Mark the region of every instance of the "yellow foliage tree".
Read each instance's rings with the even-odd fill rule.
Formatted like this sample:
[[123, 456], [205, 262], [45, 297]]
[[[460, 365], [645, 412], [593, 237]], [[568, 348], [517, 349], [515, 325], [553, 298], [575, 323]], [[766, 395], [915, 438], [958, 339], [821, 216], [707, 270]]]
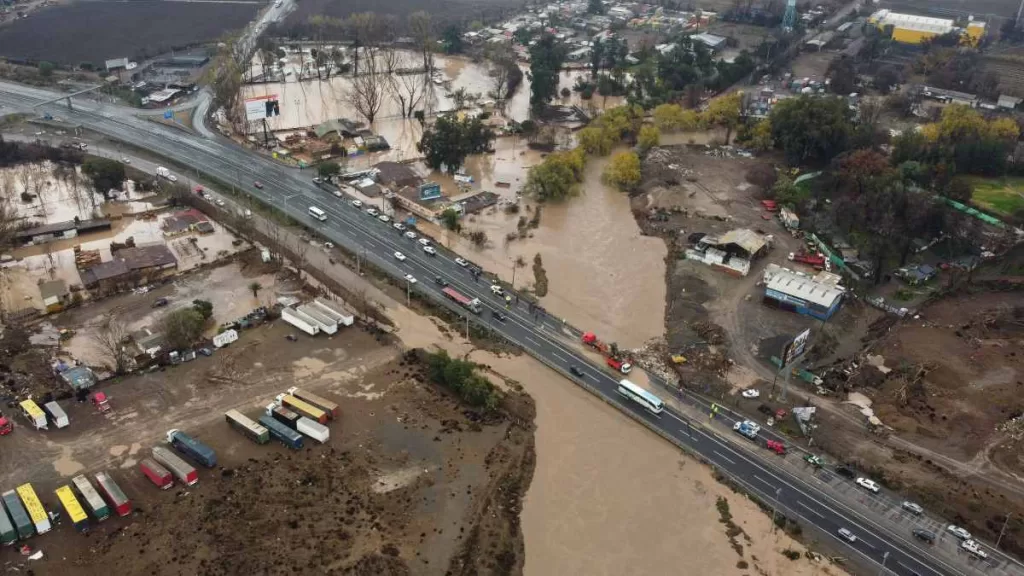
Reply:
[[605, 169], [603, 176], [605, 182], [616, 187], [621, 190], [626, 191], [632, 191], [639, 185], [641, 178], [641, 167], [639, 158], [636, 153], [627, 151], [614, 155]]
[[652, 113], [655, 125], [662, 130], [669, 131], [682, 130], [683, 122], [683, 111], [682, 107], [676, 104], [662, 104], [654, 108]]
[[750, 129], [749, 144], [755, 151], [762, 152], [769, 150], [773, 147], [773, 141], [771, 129], [771, 123], [769, 119], [763, 119]]
[[725, 144], [729, 144], [732, 132], [739, 123], [741, 116], [742, 94], [739, 92], [734, 92], [711, 100], [707, 109], [704, 114], [705, 120], [708, 125], [717, 125], [726, 128], [726, 135]]
[[588, 126], [578, 132], [578, 138], [579, 146], [588, 153], [602, 156], [607, 155], [618, 140], [609, 129], [599, 126]]
[[641, 151], [645, 152], [651, 148], [659, 145], [660, 139], [660, 130], [655, 126], [645, 125], [640, 130], [638, 138], [638, 146]]

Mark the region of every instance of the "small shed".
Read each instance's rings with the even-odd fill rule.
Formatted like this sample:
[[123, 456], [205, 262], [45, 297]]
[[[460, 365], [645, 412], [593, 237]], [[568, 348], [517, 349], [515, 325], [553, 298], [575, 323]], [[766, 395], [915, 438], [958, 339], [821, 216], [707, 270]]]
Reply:
[[86, 366], [76, 366], [60, 372], [59, 377], [75, 391], [87, 390], [96, 384], [98, 380], [92, 370]]

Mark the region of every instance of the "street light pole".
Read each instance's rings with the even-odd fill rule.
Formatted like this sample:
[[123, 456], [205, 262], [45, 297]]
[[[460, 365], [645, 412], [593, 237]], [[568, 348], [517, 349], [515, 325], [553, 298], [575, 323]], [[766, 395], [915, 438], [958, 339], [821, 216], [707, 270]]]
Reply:
[[515, 288], [515, 280], [516, 270], [517, 266], [515, 261], [513, 261], [513, 271], [511, 285], [511, 289], [514, 290]]
[[998, 549], [1002, 538], [1004, 535], [1008, 522], [1010, 518], [1010, 514], [1008, 513], [1005, 519], [996, 542], [995, 547]]
[[880, 576], [885, 573], [886, 569], [885, 570], [885, 566], [888, 556], [889, 558], [889, 553], [887, 550], [883, 555], [883, 559], [881, 567], [879, 574]]
[[407, 307], [411, 305], [410, 298], [411, 300], [411, 282], [407, 279], [406, 278], [407, 290]]
[[772, 512], [772, 534], [776, 531], [777, 526], [776, 521], [776, 515], [779, 499], [783, 488], [778, 488], [775, 493], [775, 499], [773, 503]]

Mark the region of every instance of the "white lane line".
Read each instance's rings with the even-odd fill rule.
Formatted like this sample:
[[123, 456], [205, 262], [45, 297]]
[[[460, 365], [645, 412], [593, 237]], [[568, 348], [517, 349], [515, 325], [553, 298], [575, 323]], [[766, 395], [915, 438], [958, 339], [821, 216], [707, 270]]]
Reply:
[[731, 464], [735, 465], [735, 462], [721, 453], [715, 449], [714, 453], [724, 460], [730, 463]]
[[766, 485], [772, 489], [773, 493], [778, 489], [776, 486], [760, 477], [754, 473], [753, 477], [754, 479], [759, 481]]
[[541, 345], [539, 343], [529, 336], [526, 336], [525, 339], [526, 340], [532, 343], [533, 345], [538, 347], [538, 349]]
[[561, 355], [557, 352], [551, 351], [551, 354], [563, 362], [567, 362], [567, 360]]
[[819, 518], [823, 518], [825, 517], [805, 504], [801, 501], [799, 500], [798, 499], [797, 504], [809, 512], [819, 517]]

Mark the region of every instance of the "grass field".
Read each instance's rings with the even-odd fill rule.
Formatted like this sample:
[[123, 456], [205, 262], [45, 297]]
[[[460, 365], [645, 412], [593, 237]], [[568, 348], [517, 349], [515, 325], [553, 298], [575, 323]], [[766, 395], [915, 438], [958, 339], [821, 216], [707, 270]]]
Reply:
[[1024, 210], [1024, 177], [994, 179], [980, 178], [972, 179], [971, 183], [973, 188], [972, 201], [980, 207], [1003, 215], [1010, 216], [1020, 210]]

